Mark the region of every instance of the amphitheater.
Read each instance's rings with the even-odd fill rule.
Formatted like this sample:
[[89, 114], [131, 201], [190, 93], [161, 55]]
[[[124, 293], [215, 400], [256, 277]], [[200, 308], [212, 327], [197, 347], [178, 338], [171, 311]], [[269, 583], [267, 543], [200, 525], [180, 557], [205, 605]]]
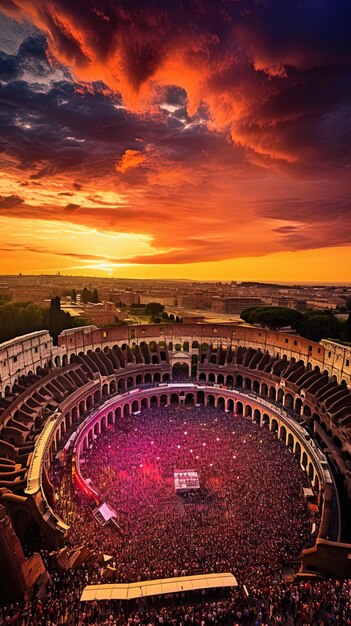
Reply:
[[[34, 586], [47, 575], [47, 562], [39, 554], [28, 551], [28, 543], [33, 536], [39, 537], [46, 554], [59, 552], [67, 557], [65, 541], [70, 525], [58, 515], [50, 470], [63, 450], [67, 451], [74, 484], [88, 497], [98, 502], [98, 495], [84, 477], [80, 461], [93, 442], [109, 428], [151, 407], [166, 407], [170, 405], [209, 406], [252, 421], [286, 444], [302, 467], [318, 508], [319, 522], [313, 546], [303, 550], [296, 564], [295, 577], [351, 577], [351, 538], [349, 507], [351, 492], [351, 393], [351, 348], [329, 340], [315, 343], [295, 335], [236, 325], [222, 324], [215, 326], [203, 323], [113, 327], [102, 329], [91, 326], [64, 331], [55, 347], [47, 331], [41, 331], [11, 340], [0, 346], [0, 561], [1, 602], [29, 599]], [[79, 567], [86, 557], [83, 549], [70, 556], [70, 567]]]

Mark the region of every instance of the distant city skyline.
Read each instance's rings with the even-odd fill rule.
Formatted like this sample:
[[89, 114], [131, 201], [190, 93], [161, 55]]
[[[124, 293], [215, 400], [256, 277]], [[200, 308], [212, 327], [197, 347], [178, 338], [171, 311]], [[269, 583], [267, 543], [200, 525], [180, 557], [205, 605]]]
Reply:
[[160, 0], [150, 3], [100, 0], [96, 3], [68, 3], [63, 0], [0, 0], [0, 130], [1, 162], [0, 185], [0, 272], [5, 273], [38, 273], [53, 272], [134, 278], [205, 280], [250, 280], [288, 282], [344, 283], [351, 280], [350, 103], [351, 46], [350, 42], [351, 6], [347, 1], [319, 0], [312, 3], [239, 0], [235, 2]]

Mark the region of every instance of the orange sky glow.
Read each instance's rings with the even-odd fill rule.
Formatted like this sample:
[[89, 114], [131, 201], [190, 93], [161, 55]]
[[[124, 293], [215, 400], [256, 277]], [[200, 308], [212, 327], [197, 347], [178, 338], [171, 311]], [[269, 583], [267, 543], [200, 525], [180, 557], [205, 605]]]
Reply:
[[331, 1], [324, 3], [325, 13], [316, 19], [319, 4], [303, 7], [293, 0], [286, 3], [210, 2], [185, 3], [173, 0], [166, 4], [100, 0], [96, 2], [74, 3], [63, 0], [0, 0], [0, 263], [1, 273], [64, 273], [139, 278], [184, 278], [204, 280], [233, 280], [351, 282], [350, 103], [350, 74], [351, 50], [344, 16]]

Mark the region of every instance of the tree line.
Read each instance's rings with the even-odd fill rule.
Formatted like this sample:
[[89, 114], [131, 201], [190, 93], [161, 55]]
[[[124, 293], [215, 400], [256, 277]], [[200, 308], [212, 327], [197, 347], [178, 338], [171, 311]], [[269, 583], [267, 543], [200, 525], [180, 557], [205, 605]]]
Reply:
[[249, 324], [257, 324], [264, 328], [268, 328], [271, 330], [277, 330], [287, 327], [291, 328], [297, 332], [301, 336], [314, 341], [319, 341], [324, 338], [335, 339], [348, 342], [351, 341], [351, 312], [346, 320], [341, 320], [330, 310], [309, 310], [303, 313], [286, 307], [277, 307], [276, 306], [260, 306], [250, 307], [241, 312], [240, 317]]
[[15, 337], [40, 330], [48, 330], [56, 344], [58, 336], [63, 330], [83, 325], [86, 323], [82, 318], [74, 318], [67, 312], [62, 311], [60, 299], [57, 295], [51, 301], [49, 308], [41, 308], [31, 302], [6, 302], [0, 306], [0, 343], [7, 341]]

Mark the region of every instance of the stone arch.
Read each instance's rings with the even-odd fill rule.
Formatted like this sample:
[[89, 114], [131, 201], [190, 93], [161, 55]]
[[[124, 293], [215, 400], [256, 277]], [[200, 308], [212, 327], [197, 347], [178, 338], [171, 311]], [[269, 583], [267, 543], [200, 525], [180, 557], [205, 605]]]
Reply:
[[269, 399], [274, 402], [275, 400], [276, 402], [276, 391], [275, 387], [271, 386], [269, 390]]
[[207, 405], [209, 406], [213, 406], [214, 408], [215, 404], [215, 399], [213, 395], [211, 394], [209, 394], [207, 400]]
[[199, 375], [199, 381], [206, 381], [206, 374], [203, 372], [202, 371]]
[[104, 383], [102, 387], [102, 395], [105, 397], [109, 396], [108, 395], [108, 387], [107, 383]]
[[285, 443], [286, 443], [287, 431], [285, 425], [282, 424], [280, 428], [279, 438]]
[[221, 396], [217, 398], [217, 408], [221, 410], [224, 410], [225, 408], [225, 401], [224, 397]]
[[107, 419], [107, 423], [110, 425], [114, 424], [113, 423], [113, 411], [109, 411], [108, 414]]
[[241, 401], [237, 401], [236, 404], [236, 414], [241, 415], [243, 415], [243, 403]]
[[236, 377], [236, 386], [239, 388], [243, 388], [243, 379], [242, 375], [238, 374]]
[[150, 404], [151, 408], [152, 406], [156, 406], [157, 408], [158, 404], [158, 397], [156, 395], [152, 395], [154, 396], [151, 396], [150, 400]]
[[66, 367], [68, 364], [68, 358], [66, 354], [62, 356], [62, 367]]
[[264, 413], [262, 419], [262, 425], [264, 425], [269, 427], [270, 420], [268, 414], [266, 413]]
[[294, 447], [294, 439], [292, 433], [289, 432], [288, 434], [287, 441], [287, 445], [292, 451]]
[[170, 377], [169, 373], [164, 373], [162, 377], [162, 382], [169, 382], [170, 378]]
[[252, 385], [252, 389], [255, 393], [259, 394], [260, 392], [260, 385], [258, 381], [256, 380], [254, 380]]
[[314, 468], [312, 463], [310, 462], [309, 461], [308, 468], [308, 476], [312, 484], [314, 477]]
[[297, 415], [300, 415], [301, 413], [302, 406], [303, 402], [302, 399], [298, 397], [295, 402], [295, 411]]
[[60, 367], [61, 363], [60, 356], [55, 356], [54, 361], [56, 367]]
[[305, 451], [303, 451], [302, 454], [301, 463], [305, 470], [307, 470], [307, 466], [308, 462], [307, 455]]
[[276, 418], [273, 418], [271, 421], [271, 428], [272, 432], [277, 433], [278, 433], [278, 422]]
[[221, 374], [218, 374], [217, 378], [217, 382], [218, 384], [222, 384], [223, 386], [224, 382], [224, 376], [221, 372]]
[[152, 377], [150, 373], [146, 373], [145, 376], [145, 384], [150, 384], [152, 381]]
[[115, 417], [116, 419], [120, 419], [122, 415], [122, 409], [119, 405], [117, 408], [116, 406], [115, 413]]
[[193, 405], [194, 405], [194, 394], [192, 393], [187, 393], [185, 397], [185, 404], [190, 406]]
[[123, 393], [125, 390], [125, 380], [122, 378], [118, 380], [118, 393]]
[[297, 457], [300, 463], [301, 460], [301, 446], [298, 440], [295, 444], [295, 448], [294, 452], [296, 457]]
[[172, 393], [170, 397], [170, 403], [173, 404], [178, 405], [179, 403], [179, 398], [178, 394], [174, 393]]
[[234, 400], [230, 398], [228, 401], [227, 405], [228, 407], [228, 411], [232, 413], [234, 413]]
[[127, 402], [123, 407], [123, 416], [126, 417], [130, 415], [130, 406]]
[[311, 415], [311, 410], [309, 406], [308, 405], [304, 405], [303, 410], [303, 415], [307, 417], [310, 417]]
[[227, 386], [233, 387], [234, 385], [234, 379], [232, 375], [228, 375], [226, 381]]
[[290, 393], [286, 393], [284, 400], [284, 405], [287, 409], [292, 410], [293, 408], [293, 398], [291, 394]]
[[184, 362], [178, 362], [178, 361], [173, 364], [172, 369], [172, 376], [173, 380], [185, 380], [189, 378], [189, 367], [188, 363]]
[[251, 379], [249, 378], [245, 378], [245, 389], [247, 390], [251, 390]]
[[116, 394], [116, 383], [114, 380], [110, 382], [110, 395], [114, 394], [115, 392]]
[[160, 397], [160, 405], [162, 406], [166, 406], [167, 404], [167, 396], [166, 394], [162, 394]]
[[261, 395], [267, 397], [268, 395], [268, 387], [266, 383], [262, 383], [261, 388]]
[[126, 383], [127, 389], [129, 389], [133, 387], [134, 387], [134, 381], [132, 376], [129, 376], [127, 379]]
[[203, 405], [205, 401], [205, 397], [204, 391], [201, 390], [197, 392], [197, 403]]
[[278, 389], [277, 400], [278, 403], [283, 404], [284, 398], [284, 392], [282, 388]]
[[152, 364], [156, 364], [154, 365], [158, 364], [158, 356], [159, 355], [156, 354], [152, 355]]
[[141, 399], [141, 409], [147, 409], [148, 407], [148, 399], [145, 397]]
[[139, 408], [139, 404], [138, 400], [133, 400], [131, 408], [131, 412], [134, 413], [138, 412]]
[[215, 374], [211, 372], [212, 373], [209, 373], [208, 377], [208, 381], [211, 382], [215, 383]]
[[255, 408], [254, 411], [253, 418], [255, 422], [259, 425], [261, 421], [261, 413], [259, 409]]
[[252, 417], [252, 409], [251, 405], [247, 404], [245, 407], [245, 417]]
[[161, 381], [161, 376], [159, 372], [156, 372], [154, 375], [154, 383], [160, 383]]
[[138, 374], [136, 377], [136, 386], [143, 384], [143, 378], [142, 374]]
[[93, 399], [92, 395], [89, 395], [87, 398], [86, 407], [87, 405], [87, 410], [91, 410], [93, 407]]

